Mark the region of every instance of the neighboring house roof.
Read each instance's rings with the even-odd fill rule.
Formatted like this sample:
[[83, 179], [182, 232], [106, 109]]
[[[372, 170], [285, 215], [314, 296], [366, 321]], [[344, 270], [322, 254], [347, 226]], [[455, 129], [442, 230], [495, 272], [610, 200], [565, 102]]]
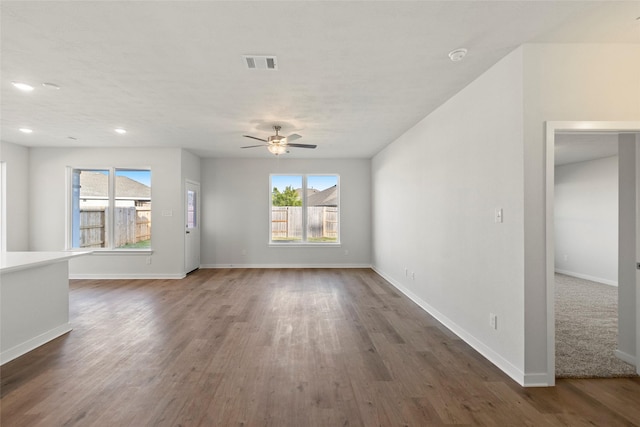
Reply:
[[[80, 175], [80, 197], [93, 197], [108, 198], [108, 175], [99, 172], [89, 171], [83, 170]], [[124, 176], [116, 176], [116, 198], [120, 199], [151, 200], [151, 187]]]
[[337, 185], [333, 186], [321, 191], [317, 191], [317, 192], [308, 196], [307, 201], [307, 206], [337, 206], [338, 202], [338, 196]]
[[[307, 190], [307, 196], [310, 196], [319, 192], [319, 190], [312, 188], [308, 189]], [[301, 188], [299, 188], [295, 190], [300, 198], [302, 199], [303, 189]]]

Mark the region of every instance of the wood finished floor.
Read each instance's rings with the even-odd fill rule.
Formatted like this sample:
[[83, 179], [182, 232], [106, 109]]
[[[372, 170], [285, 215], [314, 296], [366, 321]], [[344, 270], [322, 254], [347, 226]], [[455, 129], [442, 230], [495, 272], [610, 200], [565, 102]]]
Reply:
[[640, 379], [560, 380], [555, 388], [523, 389], [369, 269], [328, 270], [314, 269], [199, 270], [182, 280], [72, 280], [70, 303], [73, 332], [1, 367], [0, 423], [3, 427], [30, 426], [425, 426], [437, 425], [540, 426], [594, 426], [640, 425]]

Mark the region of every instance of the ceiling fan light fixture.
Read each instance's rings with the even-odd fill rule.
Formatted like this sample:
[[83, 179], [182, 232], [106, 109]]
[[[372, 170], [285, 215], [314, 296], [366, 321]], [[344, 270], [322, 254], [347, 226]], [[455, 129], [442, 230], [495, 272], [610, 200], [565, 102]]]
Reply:
[[275, 135], [273, 136], [269, 136], [268, 139], [267, 138], [269, 144], [284, 145], [286, 145], [286, 137], [284, 137], [279, 135]]
[[266, 146], [270, 153], [277, 155], [290, 152], [287, 150], [291, 147], [300, 148], [314, 149], [318, 146], [314, 144], [302, 144], [296, 143], [290, 144], [289, 141], [294, 141], [303, 137], [295, 133], [288, 136], [280, 135], [278, 131], [282, 130], [280, 125], [274, 125], [273, 128], [275, 132], [275, 135], [270, 136], [265, 139], [256, 137], [249, 135], [243, 135], [244, 137], [249, 138], [263, 142], [264, 144], [241, 147], [242, 149], [260, 147]]
[[287, 149], [285, 145], [276, 144], [272, 144], [272, 145], [267, 146], [268, 151], [277, 156], [277, 155], [286, 153]]

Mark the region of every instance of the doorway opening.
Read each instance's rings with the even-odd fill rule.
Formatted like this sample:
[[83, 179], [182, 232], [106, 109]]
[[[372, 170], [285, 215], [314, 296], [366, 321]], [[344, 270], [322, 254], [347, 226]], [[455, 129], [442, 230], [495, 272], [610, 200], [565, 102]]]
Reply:
[[[636, 169], [640, 170], [636, 156], [636, 146], [640, 143], [640, 122], [547, 122], [546, 199], [546, 233], [548, 356], [548, 380], [550, 385], [555, 384], [556, 373], [563, 377], [589, 377], [628, 376], [638, 372], [636, 361], [640, 332], [636, 315], [640, 301], [635, 267], [636, 249], [636, 221]], [[611, 366], [602, 363], [600, 372], [583, 362], [593, 356], [588, 353], [599, 349], [590, 347], [587, 338], [594, 336], [594, 331], [585, 332], [585, 324], [591, 322], [594, 328], [608, 326], [610, 346], [602, 351], [609, 359]], [[597, 306], [607, 300], [611, 303], [607, 314]], [[603, 337], [593, 342], [600, 345]], [[623, 147], [624, 151], [618, 154], [618, 147]], [[615, 374], [608, 376], [607, 369]], [[567, 357], [570, 365], [567, 373]], [[600, 291], [609, 296], [601, 296]]]
[[193, 181], [185, 180], [185, 187], [184, 213], [185, 223], [185, 238], [184, 245], [185, 251], [184, 255], [185, 263], [185, 275], [196, 270], [200, 267], [200, 210], [200, 184]]
[[[617, 132], [557, 132], [555, 138], [554, 228], [555, 232], [555, 290], [556, 378], [608, 378], [635, 375], [635, 367], [617, 357], [619, 320], [618, 264], [619, 230], [619, 192], [624, 197], [628, 196], [621, 186], [619, 170], [619, 137]], [[628, 175], [633, 175], [627, 166], [623, 164], [622, 171]]]

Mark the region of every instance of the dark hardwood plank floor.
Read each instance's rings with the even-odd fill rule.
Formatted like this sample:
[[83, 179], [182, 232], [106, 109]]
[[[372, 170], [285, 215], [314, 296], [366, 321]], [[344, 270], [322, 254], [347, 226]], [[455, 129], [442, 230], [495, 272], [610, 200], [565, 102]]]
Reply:
[[369, 269], [228, 269], [198, 271], [181, 280], [71, 280], [70, 306], [73, 331], [1, 367], [0, 425], [8, 427], [21, 426], [416, 426], [443, 425], [532, 426], [640, 426], [640, 380], [636, 378], [604, 380], [560, 380], [555, 388], [523, 389]]

